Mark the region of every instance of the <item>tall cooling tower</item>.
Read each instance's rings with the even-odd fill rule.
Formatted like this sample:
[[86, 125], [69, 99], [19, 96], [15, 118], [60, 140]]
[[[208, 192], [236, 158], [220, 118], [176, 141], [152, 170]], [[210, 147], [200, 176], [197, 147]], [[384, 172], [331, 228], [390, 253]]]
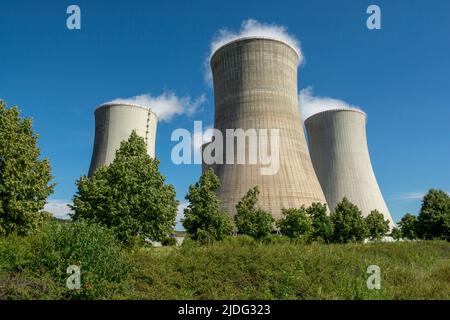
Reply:
[[[220, 179], [221, 187], [217, 194], [230, 214], [235, 214], [235, 206], [250, 188], [258, 185], [261, 192], [259, 196], [259, 206], [272, 214], [274, 218], [281, 218], [281, 208], [298, 207], [316, 202], [325, 203], [325, 198], [313, 168], [309, 154], [299, 113], [297, 82], [297, 72], [299, 56], [296, 50], [288, 44], [274, 39], [254, 37], [239, 39], [226, 44], [215, 51], [211, 58], [211, 64], [214, 86], [215, 105], [214, 128], [222, 132], [226, 146], [226, 129], [279, 129], [279, 168], [275, 175], [262, 175], [260, 170], [262, 166], [259, 161], [255, 164], [215, 164], [211, 166]], [[244, 148], [249, 153], [249, 143]], [[226, 152], [224, 152], [224, 162], [226, 158]]]
[[107, 103], [98, 107], [95, 112], [95, 134], [93, 152], [89, 173], [90, 177], [96, 169], [102, 165], [108, 165], [114, 160], [116, 151], [120, 146], [121, 141], [128, 139], [134, 129], [139, 136], [144, 137], [147, 147], [147, 152], [151, 157], [155, 157], [155, 144], [157, 121], [157, 116], [148, 108], [137, 105], [125, 103]]
[[344, 196], [348, 198], [350, 202], [355, 203], [366, 217], [374, 208], [385, 215], [385, 219], [389, 220], [393, 227], [393, 221], [380, 190], [371, 164], [366, 137], [366, 114], [360, 110], [352, 109], [336, 109], [321, 112], [309, 117], [305, 121], [312, 161], [326, 198], [330, 210], [334, 210], [338, 202], [342, 200]]

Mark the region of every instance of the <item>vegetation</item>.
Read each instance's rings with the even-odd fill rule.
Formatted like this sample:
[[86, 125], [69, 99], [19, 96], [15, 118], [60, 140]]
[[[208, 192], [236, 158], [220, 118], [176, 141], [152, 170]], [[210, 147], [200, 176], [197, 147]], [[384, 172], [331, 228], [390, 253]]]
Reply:
[[409, 213], [407, 213], [400, 221], [398, 224], [400, 228], [400, 233], [402, 238], [403, 237], [412, 240], [417, 238], [417, 217]]
[[219, 179], [211, 168], [201, 176], [199, 182], [189, 187], [189, 191], [185, 199], [189, 201], [188, 207], [184, 211], [184, 216], [183, 225], [192, 238], [203, 243], [209, 244], [213, 241], [221, 241], [227, 236], [231, 234], [233, 228], [231, 220], [226, 212], [220, 209], [220, 201], [215, 193], [220, 186]]
[[238, 233], [248, 235], [256, 239], [261, 240], [267, 237], [272, 232], [274, 220], [271, 215], [271, 214], [257, 207], [257, 197], [260, 192], [257, 186], [248, 191], [244, 197], [240, 200], [236, 206], [237, 213], [234, 217], [235, 224], [238, 230]]
[[421, 209], [418, 217], [417, 232], [420, 238], [427, 239], [437, 239], [435, 238], [444, 239], [450, 242], [450, 197], [445, 191], [434, 189], [430, 189], [423, 199]]
[[361, 212], [357, 206], [352, 204], [345, 196], [342, 201], [338, 203], [335, 210], [330, 216], [334, 227], [333, 236], [333, 241], [337, 243], [360, 242], [364, 240], [367, 235], [367, 227], [364, 219]]
[[374, 210], [365, 218], [365, 222], [367, 229], [367, 233], [371, 240], [379, 240], [389, 232], [389, 220], [385, 220], [383, 214], [376, 210]]
[[146, 152], [146, 145], [144, 139], [139, 137], [134, 130], [128, 140], [122, 142], [116, 154], [115, 160], [108, 166], [101, 167], [90, 177], [82, 176], [77, 182], [78, 190], [73, 200], [74, 220], [85, 219], [111, 228], [116, 236], [127, 245], [132, 245], [137, 241], [141, 241], [147, 238], [154, 240], [162, 240], [174, 229], [178, 203], [175, 197], [175, 191], [172, 185], [165, 184], [165, 178], [158, 170], [159, 160], [150, 157]]
[[300, 208], [295, 208], [283, 209], [282, 212], [284, 218], [277, 221], [277, 226], [280, 230], [281, 234], [293, 239], [302, 237], [306, 238], [310, 237], [313, 232], [313, 226], [312, 221], [310, 217], [307, 212], [306, 208], [303, 206]]
[[16, 233], [23, 236], [35, 232], [46, 215], [41, 212], [46, 202], [47, 197], [53, 192], [54, 185], [49, 183], [52, 178], [50, 166], [48, 159], [40, 159], [40, 151], [37, 145], [38, 136], [33, 131], [31, 118], [21, 118], [17, 107], [7, 109], [5, 103], [0, 100], [0, 236], [6, 236], [12, 233]]
[[312, 205], [306, 209], [308, 213], [312, 220], [312, 224], [313, 230], [312, 235], [312, 239], [318, 241], [323, 241], [327, 243], [332, 242], [333, 232], [333, 225], [331, 220], [327, 212], [327, 208], [326, 204], [316, 203], [312, 203]]

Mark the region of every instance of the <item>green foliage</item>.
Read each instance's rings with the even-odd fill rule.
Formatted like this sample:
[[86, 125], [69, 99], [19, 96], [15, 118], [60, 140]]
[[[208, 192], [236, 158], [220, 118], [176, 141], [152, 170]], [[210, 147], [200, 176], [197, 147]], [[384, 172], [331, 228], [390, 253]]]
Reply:
[[177, 242], [175, 238], [171, 237], [168, 237], [164, 238], [161, 242], [161, 244], [164, 246], [176, 246], [177, 244]]
[[277, 221], [277, 226], [280, 230], [281, 234], [286, 236], [292, 239], [302, 237], [309, 237], [313, 231], [312, 219], [308, 216], [306, 208], [303, 206], [300, 208], [283, 208], [282, 210], [283, 218]]
[[33, 132], [31, 118], [21, 119], [19, 111], [16, 107], [7, 109], [4, 103], [0, 100], [0, 236], [5, 236], [15, 232], [22, 236], [35, 232], [38, 226], [42, 223], [44, 218], [41, 212], [46, 202], [47, 197], [53, 192], [54, 185], [48, 183], [52, 180], [50, 165], [48, 159], [40, 159], [40, 151], [37, 145], [38, 136]]
[[367, 229], [368, 235], [371, 239], [372, 240], [379, 240], [389, 232], [389, 220], [385, 220], [383, 214], [376, 210], [374, 210], [370, 212], [370, 214], [365, 218], [365, 222]]
[[363, 241], [367, 234], [367, 228], [363, 217], [361, 212], [357, 206], [352, 204], [345, 196], [342, 201], [338, 203], [335, 210], [330, 217], [334, 227], [333, 238], [333, 242], [340, 243], [355, 242], [359, 242]]
[[400, 221], [398, 224], [400, 228], [401, 236], [412, 240], [417, 238], [417, 230], [418, 226], [417, 217], [409, 213], [407, 213]]
[[234, 218], [236, 227], [237, 227], [239, 233], [248, 235], [256, 239], [264, 239], [270, 234], [273, 229], [274, 220], [270, 213], [256, 207], [257, 201], [257, 197], [259, 193], [259, 188], [256, 186], [249, 190], [244, 197], [240, 200], [236, 206], [237, 213]]
[[[18, 280], [6, 278], [5, 282], [17, 281], [26, 287], [22, 289], [18, 286], [9, 288], [9, 294], [13, 294], [18, 298], [33, 298], [40, 291], [46, 298], [55, 299], [89, 299], [108, 298], [128, 288], [127, 283], [132, 272], [132, 266], [121, 246], [110, 230], [93, 223], [81, 221], [65, 223], [50, 222], [36, 235], [19, 242], [12, 236], [0, 243], [0, 265], [2, 270], [18, 273]], [[69, 276], [66, 271], [70, 265], [80, 266], [81, 276], [81, 290], [71, 290], [67, 288], [66, 281]], [[41, 289], [38, 285], [42, 283], [46, 284]], [[2, 293], [0, 287], [0, 298]]]
[[142, 241], [146, 238], [153, 240], [161, 240], [171, 232], [175, 224], [178, 202], [175, 198], [175, 191], [172, 185], [165, 184], [165, 177], [159, 173], [159, 161], [147, 155], [145, 141], [133, 131], [128, 140], [122, 142], [114, 161], [108, 166], [101, 167], [90, 177], [81, 177], [77, 182], [78, 190], [73, 200], [74, 220], [83, 219], [104, 225], [112, 229], [118, 238], [130, 247], [137, 241]]
[[189, 191], [185, 198], [190, 202], [188, 206], [184, 211], [184, 215], [183, 226], [194, 240], [209, 244], [213, 241], [222, 241], [226, 236], [231, 234], [233, 228], [231, 220], [226, 212], [220, 209], [220, 201], [215, 193], [220, 186], [219, 179], [211, 168], [201, 176], [199, 182], [189, 187]]
[[396, 240], [398, 240], [402, 238], [403, 237], [402, 232], [399, 228], [394, 227], [391, 232], [391, 237]]
[[426, 239], [432, 239], [436, 238], [443, 239], [450, 241], [450, 196], [442, 190], [430, 189], [423, 199], [421, 209], [418, 218], [417, 230], [419, 237]]
[[316, 203], [312, 203], [312, 205], [306, 209], [308, 213], [312, 220], [313, 231], [312, 235], [312, 239], [316, 241], [323, 241], [328, 243], [332, 240], [333, 234], [333, 225], [330, 218], [327, 214], [327, 208], [326, 204]]

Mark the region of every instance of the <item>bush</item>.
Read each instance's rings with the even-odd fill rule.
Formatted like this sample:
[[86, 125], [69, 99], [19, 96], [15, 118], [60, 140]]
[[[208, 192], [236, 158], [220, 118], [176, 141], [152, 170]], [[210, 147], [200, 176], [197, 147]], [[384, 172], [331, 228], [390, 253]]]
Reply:
[[290, 238], [298, 238], [304, 236], [308, 237], [312, 234], [313, 228], [311, 219], [308, 215], [306, 210], [304, 206], [300, 208], [296, 208], [282, 209], [283, 218], [277, 221], [277, 226], [280, 230], [281, 234], [286, 236]]
[[240, 200], [236, 206], [237, 213], [234, 217], [235, 223], [239, 233], [248, 235], [260, 240], [266, 238], [270, 234], [273, 229], [274, 218], [268, 212], [256, 207], [257, 200], [257, 196], [259, 193], [259, 188], [256, 186], [248, 191], [246, 195]]
[[409, 213], [407, 213], [400, 221], [398, 224], [400, 228], [401, 236], [412, 240], [417, 238], [417, 217]]
[[161, 244], [164, 246], [176, 246], [177, 244], [177, 242], [175, 238], [171, 237], [168, 237], [164, 238], [161, 242]]
[[365, 218], [365, 222], [367, 229], [368, 236], [373, 240], [379, 240], [389, 232], [389, 220], [385, 220], [383, 214], [382, 214], [376, 210], [374, 210]]
[[330, 218], [327, 214], [327, 208], [326, 204], [316, 203], [312, 203], [312, 205], [306, 209], [308, 213], [312, 220], [312, 228], [313, 226], [312, 239], [315, 241], [323, 242], [327, 243], [331, 241], [333, 234], [333, 225]]
[[331, 215], [331, 220], [333, 224], [334, 228], [333, 237], [333, 241], [337, 243], [358, 242], [363, 241], [367, 234], [367, 230], [365, 222], [361, 212], [357, 206], [352, 204], [345, 196], [342, 201], [338, 203], [335, 210]]
[[120, 240], [131, 247], [137, 242], [143, 242], [146, 238], [159, 241], [168, 235], [173, 229], [178, 208], [178, 202], [175, 198], [175, 191], [172, 185], [165, 184], [165, 177], [160, 174], [158, 160], [150, 157], [146, 152], [146, 145], [143, 137], [139, 137], [134, 130], [128, 140], [122, 142], [114, 160], [111, 165], [101, 167], [90, 177], [81, 177], [77, 182], [78, 191], [74, 197], [73, 206], [74, 213], [73, 220], [84, 219], [110, 227]]

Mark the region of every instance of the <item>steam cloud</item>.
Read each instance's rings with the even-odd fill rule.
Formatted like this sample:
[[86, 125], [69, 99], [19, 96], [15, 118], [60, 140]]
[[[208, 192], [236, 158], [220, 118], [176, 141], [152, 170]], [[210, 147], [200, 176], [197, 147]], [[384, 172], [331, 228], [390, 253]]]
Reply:
[[228, 43], [241, 38], [250, 37], [260, 37], [271, 38], [285, 42], [289, 44], [296, 49], [299, 55], [299, 63], [301, 63], [304, 59], [301, 49], [299, 40], [295, 36], [288, 33], [286, 27], [274, 24], [262, 23], [254, 19], [247, 19], [242, 22], [240, 30], [238, 32], [234, 32], [228, 29], [224, 28], [218, 31], [217, 35], [212, 40], [210, 46], [210, 55], [205, 61], [204, 65], [205, 69], [205, 81], [210, 84], [212, 84], [212, 77], [209, 62], [211, 56], [218, 48]]
[[301, 90], [299, 97], [300, 111], [302, 120], [304, 121], [311, 116], [320, 112], [328, 110], [341, 109], [355, 109], [360, 110], [360, 108], [349, 104], [345, 101], [328, 97], [318, 97], [313, 95], [313, 87], [308, 87]]
[[174, 116], [185, 115], [192, 116], [200, 107], [204, 103], [206, 99], [204, 94], [194, 99], [188, 96], [178, 97], [174, 92], [164, 92], [163, 94], [155, 97], [149, 94], [144, 94], [129, 98], [124, 99], [120, 98], [111, 101], [111, 103], [128, 103], [140, 105], [150, 108], [153, 111], [158, 115], [158, 120], [165, 122], [169, 122]]

